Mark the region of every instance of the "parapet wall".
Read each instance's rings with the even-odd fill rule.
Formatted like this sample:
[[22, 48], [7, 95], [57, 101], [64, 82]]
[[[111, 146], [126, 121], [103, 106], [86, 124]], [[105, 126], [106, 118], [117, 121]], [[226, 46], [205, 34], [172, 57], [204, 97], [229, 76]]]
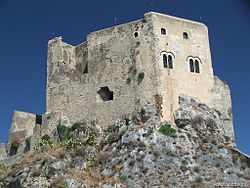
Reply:
[[8, 156], [10, 156], [30, 150], [30, 141], [32, 135], [33, 137], [33, 130], [36, 124], [42, 124], [41, 116], [39, 116], [34, 114], [18, 111], [14, 111], [12, 121], [11, 127], [9, 133], [9, 137], [7, 149], [8, 153]]

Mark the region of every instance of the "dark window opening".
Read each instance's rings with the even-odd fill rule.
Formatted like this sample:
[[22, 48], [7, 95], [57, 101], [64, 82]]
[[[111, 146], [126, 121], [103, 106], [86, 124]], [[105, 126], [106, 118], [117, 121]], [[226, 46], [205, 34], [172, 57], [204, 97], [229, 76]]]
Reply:
[[166, 35], [166, 29], [165, 28], [161, 28], [161, 33], [162, 35]]
[[105, 87], [101, 87], [101, 89], [97, 92], [99, 95], [101, 100], [104, 101], [108, 101], [113, 100], [113, 92], [109, 90], [109, 89], [106, 85]]
[[38, 115], [36, 115], [36, 124], [40, 124], [41, 126], [42, 122], [42, 116]]
[[19, 148], [13, 145], [11, 145], [10, 150], [9, 156], [12, 156], [17, 154], [18, 149]]
[[200, 73], [199, 64], [199, 63], [196, 59], [195, 62], [195, 71], [196, 73]]
[[28, 143], [27, 141], [24, 149], [24, 153], [28, 152], [29, 150], [30, 152], [31, 147], [30, 140]]
[[173, 69], [173, 59], [171, 55], [169, 55], [163, 54], [163, 64], [164, 68], [166, 68]]
[[134, 37], [138, 37], [139, 36], [138, 32], [135, 32], [134, 35]]
[[89, 73], [88, 72], [88, 63], [87, 63], [84, 69], [83, 74]]
[[184, 39], [188, 39], [188, 33], [187, 32], [183, 32], [183, 37]]
[[168, 65], [169, 69], [173, 69], [173, 63], [172, 56], [170, 55], [168, 55]]
[[194, 64], [192, 59], [190, 59], [189, 62], [190, 68], [190, 72], [194, 72]]
[[169, 67], [167, 66], [168, 62], [167, 64], [168, 59], [167, 61], [167, 55], [165, 54], [163, 54], [163, 62], [164, 68], [165, 68]]

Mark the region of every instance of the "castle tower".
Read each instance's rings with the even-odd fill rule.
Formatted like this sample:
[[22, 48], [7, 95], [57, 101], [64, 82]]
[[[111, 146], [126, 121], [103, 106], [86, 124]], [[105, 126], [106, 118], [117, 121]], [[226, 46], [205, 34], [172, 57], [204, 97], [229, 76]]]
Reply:
[[47, 112], [52, 112], [60, 116], [67, 116], [73, 122], [79, 121], [83, 119], [88, 120], [98, 119], [101, 124], [105, 126], [112, 124], [115, 120], [123, 117], [129, 114], [141, 113], [143, 121], [167, 120], [173, 122], [173, 112], [178, 109], [179, 95], [183, 94], [198, 98], [203, 102], [220, 111], [227, 122], [225, 128], [229, 135], [233, 136], [232, 124], [230, 91], [227, 85], [214, 76], [212, 66], [207, 27], [201, 23], [157, 13], [150, 12], [145, 14], [143, 19], [93, 32], [87, 36], [87, 41], [77, 46], [72, 46], [63, 42], [60, 38], [56, 38], [49, 41], [48, 48], [48, 68], [47, 91]]

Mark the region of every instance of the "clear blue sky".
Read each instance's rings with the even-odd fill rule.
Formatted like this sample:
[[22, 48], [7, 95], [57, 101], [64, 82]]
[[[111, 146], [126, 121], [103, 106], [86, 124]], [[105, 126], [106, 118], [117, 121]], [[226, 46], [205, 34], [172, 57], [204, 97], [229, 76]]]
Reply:
[[104, 1], [96, 0], [44, 0], [40, 1], [30, 0], [0, 0], [0, 142], [6, 142], [13, 112], [15, 109], [40, 114], [45, 112], [46, 71], [47, 51], [47, 41], [56, 36], [63, 36], [63, 40], [68, 43], [75, 45], [84, 41], [87, 34], [93, 31], [114, 25], [114, 19], [116, 16], [118, 24], [142, 18], [144, 13], [150, 11], [156, 11], [203, 22], [209, 27], [210, 43], [214, 71], [220, 78], [228, 83], [231, 89], [233, 102], [234, 124], [237, 147], [250, 155], [250, 52], [250, 1], [246, 0], [144, 0], [125, 0], [121, 1], [115, 0], [108, 0]]

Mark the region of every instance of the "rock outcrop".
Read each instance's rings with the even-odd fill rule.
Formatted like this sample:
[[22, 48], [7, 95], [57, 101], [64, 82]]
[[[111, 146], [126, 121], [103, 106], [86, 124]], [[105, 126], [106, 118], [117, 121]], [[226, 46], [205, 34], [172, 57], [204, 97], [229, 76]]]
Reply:
[[233, 139], [227, 135], [224, 129], [224, 122], [220, 112], [202, 103], [197, 99], [185, 96], [180, 96], [179, 100], [180, 108], [174, 113], [175, 121], [175, 125], [168, 122], [161, 122], [153, 124], [142, 123], [137, 116], [131, 117], [125, 117], [121, 120], [117, 120], [115, 124], [104, 130], [96, 121], [89, 123], [83, 121], [70, 125], [65, 126], [61, 124], [49, 135], [44, 135], [33, 151], [19, 155], [8, 165], [0, 165], [0, 187], [8, 187], [12, 188], [22, 187], [35, 188], [42, 187], [67, 187], [71, 188], [90, 187], [116, 188], [121, 187], [213, 187], [232, 186], [236, 185], [245, 187], [250, 186], [250, 158], [237, 150]]

